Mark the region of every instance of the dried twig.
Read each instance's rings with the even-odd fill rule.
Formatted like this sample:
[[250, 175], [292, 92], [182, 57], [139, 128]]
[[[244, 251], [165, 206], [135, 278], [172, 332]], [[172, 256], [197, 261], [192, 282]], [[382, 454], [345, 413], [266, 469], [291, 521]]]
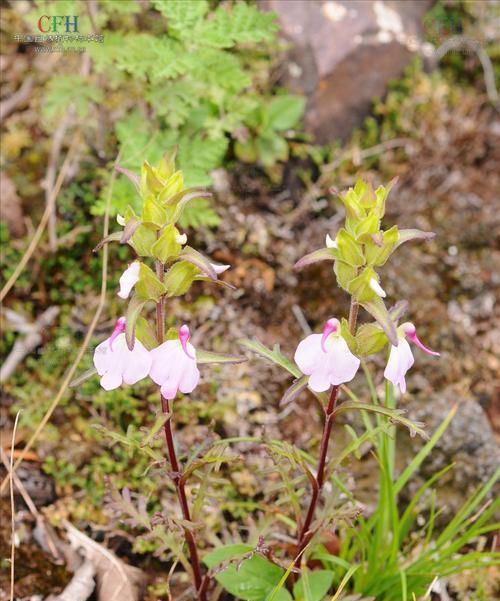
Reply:
[[13, 324], [14, 328], [25, 335], [17, 338], [11, 351], [0, 368], [0, 383], [4, 382], [12, 375], [19, 363], [41, 343], [43, 330], [48, 327], [53, 323], [60, 311], [59, 307], [53, 306], [44, 311], [33, 323], [28, 321], [25, 317], [9, 309], [5, 311], [6, 318]]
[[11, 564], [10, 576], [11, 580], [10, 585], [10, 601], [14, 601], [14, 587], [15, 565], [15, 512], [14, 499], [13, 476], [14, 467], [13, 466], [13, 453], [17, 427], [20, 411], [18, 411], [16, 415], [12, 434], [11, 447], [10, 464], [7, 477], [10, 485], [10, 495], [11, 517], [11, 554], [10, 558]]
[[483, 70], [487, 94], [490, 101], [497, 110], [500, 110], [499, 94], [496, 86], [494, 69], [490, 58], [485, 50], [478, 41], [463, 35], [456, 35], [449, 38], [437, 48], [434, 54], [434, 58], [438, 62], [449, 52], [456, 49], [463, 48], [471, 50], [475, 52], [481, 64]]
[[30, 74], [24, 81], [18, 90], [6, 99], [0, 102], [0, 118], [2, 121], [6, 118], [20, 106], [21, 106], [29, 99], [33, 85], [33, 78]]
[[95, 566], [90, 560], [86, 559], [82, 564], [75, 572], [70, 582], [60, 594], [52, 598], [52, 601], [86, 601], [92, 594], [96, 585], [94, 579], [96, 572]]

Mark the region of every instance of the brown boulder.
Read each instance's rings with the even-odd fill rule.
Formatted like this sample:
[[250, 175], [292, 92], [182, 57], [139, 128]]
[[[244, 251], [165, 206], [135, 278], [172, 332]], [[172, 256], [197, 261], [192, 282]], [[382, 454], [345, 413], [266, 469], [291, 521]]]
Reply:
[[306, 129], [315, 135], [318, 142], [325, 143], [337, 138], [344, 140], [348, 138], [353, 128], [359, 125], [370, 110], [373, 98], [383, 96], [389, 80], [399, 77], [406, 66], [422, 47], [422, 17], [432, 4], [432, 0], [407, 1], [387, 0], [336, 0], [267, 0], [262, 6], [276, 12], [282, 31], [291, 44], [282, 83], [294, 91], [307, 95], [308, 100], [305, 119]]

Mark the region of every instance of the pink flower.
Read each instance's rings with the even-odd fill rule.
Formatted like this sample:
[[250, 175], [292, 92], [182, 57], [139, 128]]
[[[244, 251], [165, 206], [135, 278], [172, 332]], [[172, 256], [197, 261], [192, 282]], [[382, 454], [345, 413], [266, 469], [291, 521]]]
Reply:
[[303, 373], [310, 376], [308, 383], [310, 388], [316, 392], [322, 392], [328, 390], [331, 385], [338, 385], [353, 379], [360, 365], [360, 360], [352, 354], [346, 342], [340, 333], [340, 324], [337, 319], [333, 318], [327, 321], [324, 327], [323, 334], [312, 334], [300, 342], [295, 353], [295, 361]]
[[123, 273], [119, 281], [120, 285], [120, 289], [118, 293], [118, 296], [123, 299], [127, 299], [132, 289], [139, 279], [140, 268], [141, 264], [139, 261], [135, 261], [129, 265], [129, 266]]
[[106, 390], [111, 390], [117, 388], [123, 383], [134, 384], [148, 375], [152, 362], [150, 354], [140, 341], [136, 340], [133, 349], [129, 351], [125, 337], [125, 318], [123, 317], [118, 320], [112, 335], [96, 347], [93, 358], [94, 366], [101, 377], [100, 384]]
[[392, 345], [388, 362], [384, 372], [384, 377], [391, 382], [394, 386], [398, 386], [402, 394], [406, 392], [406, 384], [405, 375], [414, 363], [414, 359], [412, 351], [409, 344], [406, 339], [407, 338], [427, 354], [440, 357], [440, 353], [432, 351], [423, 345], [416, 335], [416, 328], [412, 323], [407, 322], [398, 328], [398, 338], [399, 342], [398, 346]]
[[152, 365], [149, 373], [154, 382], [161, 386], [161, 393], [167, 399], [174, 399], [179, 390], [183, 393], [191, 393], [199, 383], [200, 375], [196, 360], [196, 349], [189, 343], [190, 333], [187, 324], [180, 327], [178, 339], [165, 342], [151, 351]]

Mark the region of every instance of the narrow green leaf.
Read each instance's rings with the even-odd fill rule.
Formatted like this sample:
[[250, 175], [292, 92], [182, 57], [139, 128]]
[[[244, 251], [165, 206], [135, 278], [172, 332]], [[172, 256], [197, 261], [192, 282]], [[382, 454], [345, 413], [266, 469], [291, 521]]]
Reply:
[[338, 256], [336, 249], [330, 248], [323, 248], [312, 252], [306, 255], [297, 261], [294, 266], [294, 269], [301, 269], [307, 266], [323, 261], [334, 261]]
[[412, 437], [416, 434], [427, 440], [428, 436], [422, 428], [422, 424], [418, 422], [414, 422], [402, 416], [404, 412], [403, 410], [391, 409], [377, 405], [366, 403], [351, 401], [345, 401], [337, 407], [334, 412], [336, 415], [346, 411], [355, 410], [368, 411], [373, 412], [387, 416], [393, 421], [402, 425], [408, 428]]
[[248, 358], [241, 356], [213, 352], [200, 349], [196, 349], [196, 354], [197, 364], [236, 364], [246, 362]]
[[380, 297], [376, 296], [371, 300], [360, 304], [373, 316], [383, 329], [392, 345], [397, 346], [398, 344], [398, 339], [395, 325], [383, 301]]
[[135, 341], [135, 332], [136, 322], [143, 308], [147, 301], [141, 298], [135, 293], [134, 294], [129, 302], [126, 313], [126, 340], [128, 348], [132, 351]]

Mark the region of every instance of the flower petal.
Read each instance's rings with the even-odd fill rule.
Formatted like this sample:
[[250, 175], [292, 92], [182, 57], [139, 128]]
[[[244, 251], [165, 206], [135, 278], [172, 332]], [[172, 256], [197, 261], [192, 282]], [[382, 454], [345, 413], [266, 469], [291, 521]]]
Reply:
[[360, 365], [360, 360], [350, 350], [345, 340], [340, 336], [333, 338], [333, 343], [328, 354], [330, 381], [331, 385], [338, 385], [352, 380], [355, 376]]
[[139, 279], [139, 274], [141, 265], [139, 261], [134, 261], [123, 273], [119, 281], [120, 285], [120, 289], [118, 293], [118, 296], [123, 299], [127, 299], [132, 289]]
[[150, 354], [152, 361], [149, 374], [153, 381], [157, 384], [162, 385], [165, 381], [169, 379], [171, 372], [175, 369], [176, 359], [176, 351], [180, 351], [183, 353], [179, 340], [168, 340], [159, 346], [151, 350]]
[[126, 358], [126, 363], [123, 370], [123, 381], [127, 384], [134, 384], [148, 375], [152, 364], [152, 359], [150, 354], [140, 341], [136, 340], [133, 350], [129, 351], [127, 347], [128, 355]]
[[300, 370], [307, 375], [311, 375], [318, 365], [323, 355], [327, 355], [321, 349], [322, 334], [313, 334], [308, 336], [300, 342], [295, 352], [294, 359]]
[[105, 373], [102, 377], [100, 381], [101, 386], [107, 391], [115, 389], [119, 387], [122, 383], [122, 375], [120, 369], [111, 369]]
[[185, 394], [191, 393], [195, 389], [199, 382], [200, 378], [200, 373], [195, 360], [189, 360], [189, 362], [186, 362], [182, 371], [180, 378], [178, 387], [181, 392]]
[[103, 376], [105, 372], [109, 369], [112, 363], [111, 355], [111, 351], [109, 347], [109, 338], [102, 342], [95, 348], [93, 358], [93, 362], [96, 369], [99, 375]]
[[325, 353], [323, 360], [318, 364], [309, 378], [308, 384], [311, 389], [316, 392], [324, 392], [330, 388], [330, 374], [328, 362], [326, 354]]
[[403, 394], [406, 390], [406, 385], [405, 376], [407, 372], [412, 366], [414, 362], [414, 358], [410, 347], [408, 343], [405, 339], [399, 339], [399, 343], [397, 347], [393, 345], [391, 348], [389, 359], [384, 372], [384, 377], [394, 384], [393, 385], [398, 386]]

